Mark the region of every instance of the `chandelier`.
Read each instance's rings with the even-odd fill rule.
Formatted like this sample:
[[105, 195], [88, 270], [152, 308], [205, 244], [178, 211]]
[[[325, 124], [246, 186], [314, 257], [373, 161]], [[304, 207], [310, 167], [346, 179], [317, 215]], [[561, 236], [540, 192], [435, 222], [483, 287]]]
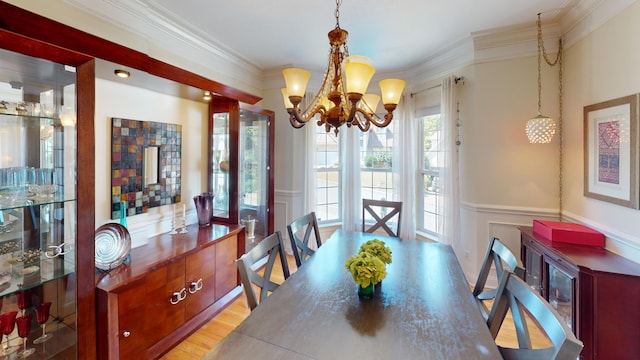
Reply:
[[538, 115], [528, 120], [525, 127], [526, 133], [530, 143], [550, 143], [556, 131], [556, 124], [554, 120], [548, 116], [542, 114], [541, 95], [541, 90], [542, 86], [541, 79], [541, 61], [543, 56], [548, 65], [552, 67], [559, 64], [559, 101], [560, 113], [559, 118], [560, 126], [562, 126], [562, 39], [559, 40], [559, 48], [557, 56], [554, 62], [549, 61], [544, 45], [542, 36], [541, 21], [540, 14], [538, 14], [537, 25], [537, 41], [538, 45], [537, 56], [538, 75], [537, 79], [538, 83]]
[[[356, 126], [362, 131], [368, 131], [371, 125], [379, 127], [386, 127], [391, 121], [406, 82], [399, 79], [386, 79], [379, 82], [384, 107], [387, 112], [383, 118], [376, 114], [376, 108], [381, 96], [374, 94], [365, 94], [369, 83], [375, 72], [374, 68], [366, 58], [361, 56], [349, 56], [346, 42], [348, 34], [346, 30], [340, 28], [339, 21], [339, 8], [342, 0], [336, 0], [336, 8], [335, 12], [336, 24], [335, 28], [328, 33], [329, 41], [331, 45], [327, 70], [319, 90], [303, 111], [300, 107], [311, 73], [307, 70], [296, 68], [283, 69], [286, 87], [281, 89], [286, 109], [290, 116], [290, 123], [295, 128], [301, 128], [319, 113], [318, 127], [324, 125], [327, 133], [333, 128], [336, 135], [340, 126], [345, 124], [349, 127]], [[343, 80], [343, 66], [345, 75]]]

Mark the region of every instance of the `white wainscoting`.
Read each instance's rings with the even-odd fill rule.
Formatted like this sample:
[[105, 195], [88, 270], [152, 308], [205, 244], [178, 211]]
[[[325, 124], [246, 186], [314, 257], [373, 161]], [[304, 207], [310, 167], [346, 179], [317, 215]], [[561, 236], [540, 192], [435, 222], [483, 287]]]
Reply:
[[[461, 221], [462, 225], [460, 242], [453, 246], [468, 280], [471, 284], [475, 284], [488, 245], [489, 239], [494, 236], [498, 238], [508, 246], [518, 259], [520, 258], [520, 237], [519, 226], [531, 226], [534, 219], [557, 220], [557, 213], [552, 210], [538, 209], [532, 209], [463, 203], [461, 207]], [[492, 270], [487, 281], [487, 287], [497, 287], [497, 275]]]

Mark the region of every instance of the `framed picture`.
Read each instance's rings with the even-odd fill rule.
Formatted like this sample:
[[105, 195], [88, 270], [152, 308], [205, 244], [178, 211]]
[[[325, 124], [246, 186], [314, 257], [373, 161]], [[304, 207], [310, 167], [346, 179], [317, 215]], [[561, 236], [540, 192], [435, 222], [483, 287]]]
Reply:
[[584, 188], [584, 196], [638, 209], [638, 104], [640, 93], [584, 107], [584, 159], [585, 163]]

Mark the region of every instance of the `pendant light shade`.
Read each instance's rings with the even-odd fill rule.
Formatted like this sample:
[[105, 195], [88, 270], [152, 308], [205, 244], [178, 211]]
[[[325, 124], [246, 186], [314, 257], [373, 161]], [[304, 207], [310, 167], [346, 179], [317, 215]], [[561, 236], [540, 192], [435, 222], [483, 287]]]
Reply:
[[542, 144], [551, 142], [556, 130], [556, 125], [555, 121], [551, 118], [547, 116], [540, 114], [532, 118], [527, 121], [525, 130], [530, 143], [535, 144]]

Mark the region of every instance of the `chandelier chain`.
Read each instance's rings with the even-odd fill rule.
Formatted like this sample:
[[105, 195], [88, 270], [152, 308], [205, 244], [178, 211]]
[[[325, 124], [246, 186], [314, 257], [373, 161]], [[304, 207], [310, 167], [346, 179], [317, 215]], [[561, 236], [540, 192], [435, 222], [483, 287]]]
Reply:
[[541, 15], [539, 12], [537, 22], [538, 54], [538, 113], [541, 114], [541, 57], [544, 57], [545, 61], [549, 66], [553, 67], [557, 65], [559, 66], [559, 110], [558, 120], [559, 152], [559, 173], [558, 177], [559, 189], [559, 214], [562, 218], [563, 204], [563, 128], [563, 49], [562, 38], [559, 38], [558, 52], [554, 61], [550, 61], [543, 42], [541, 19]]
[[563, 47], [562, 40], [560, 37], [559, 42], [558, 59], [559, 73], [559, 116], [558, 120], [559, 136], [559, 214], [562, 218], [563, 204], [563, 146], [564, 148], [563, 139]]
[[339, 21], [339, 14], [340, 16], [339, 8], [342, 2], [341, 0], [336, 0], [336, 8], [334, 13], [336, 20], [336, 29], [340, 28]]

